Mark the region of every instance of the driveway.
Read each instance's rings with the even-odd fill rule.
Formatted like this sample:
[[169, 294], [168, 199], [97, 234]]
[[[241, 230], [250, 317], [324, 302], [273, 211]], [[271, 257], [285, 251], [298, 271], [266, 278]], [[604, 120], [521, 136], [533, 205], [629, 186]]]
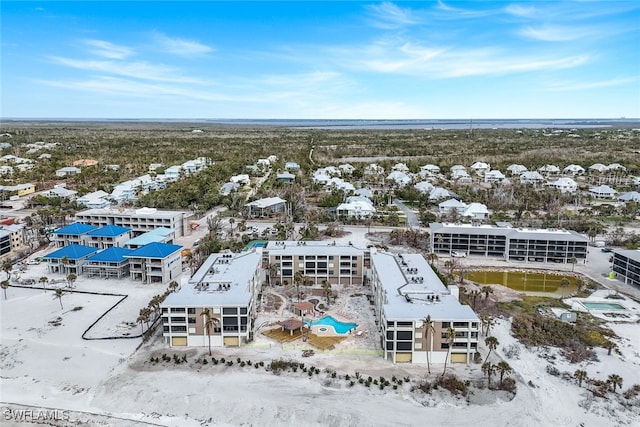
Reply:
[[410, 228], [416, 228], [420, 227], [420, 223], [415, 213], [402, 202], [398, 199], [394, 199], [393, 202], [402, 212], [404, 212], [407, 218], [407, 222]]

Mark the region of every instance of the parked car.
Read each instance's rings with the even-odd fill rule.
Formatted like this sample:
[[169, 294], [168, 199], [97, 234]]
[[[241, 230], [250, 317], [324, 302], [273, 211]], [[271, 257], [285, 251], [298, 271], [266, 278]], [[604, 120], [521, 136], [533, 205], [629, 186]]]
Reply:
[[40, 262], [36, 260], [27, 260], [26, 263], [28, 265], [38, 265]]
[[608, 247], [605, 247], [600, 250], [603, 252], [608, 253], [613, 251], [612, 248]]
[[467, 253], [463, 251], [453, 251], [451, 254], [452, 257], [456, 257], [463, 258], [467, 256]]

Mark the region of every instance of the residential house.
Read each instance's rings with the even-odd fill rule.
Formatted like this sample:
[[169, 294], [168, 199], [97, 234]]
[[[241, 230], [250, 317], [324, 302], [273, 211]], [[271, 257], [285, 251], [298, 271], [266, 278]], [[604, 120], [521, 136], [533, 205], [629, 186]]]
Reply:
[[582, 166], [574, 164], [569, 165], [563, 169], [563, 174], [573, 176], [581, 175], [585, 173], [585, 169]]
[[431, 183], [426, 181], [415, 183], [414, 186], [421, 194], [428, 194], [435, 187]]
[[67, 167], [64, 167], [57, 170], [56, 171], [56, 176], [60, 177], [71, 176], [81, 173], [81, 169], [77, 167], [71, 166]]
[[388, 175], [386, 179], [387, 181], [391, 181], [396, 185], [400, 187], [403, 187], [411, 183], [412, 180], [413, 179], [404, 172], [395, 170]]
[[618, 197], [618, 200], [622, 202], [629, 202], [633, 201], [636, 202], [640, 202], [640, 193], [636, 191], [630, 191], [632, 192], [627, 192], [623, 194]]
[[483, 175], [490, 170], [490, 165], [487, 163], [479, 161], [478, 161], [474, 163], [473, 163], [470, 168], [474, 172], [479, 175]]
[[359, 219], [369, 218], [377, 211], [370, 200], [364, 197], [358, 196], [352, 196], [347, 198], [346, 202], [339, 205], [336, 210], [338, 217], [344, 216], [348, 218]]
[[76, 203], [80, 205], [84, 206], [90, 209], [101, 209], [109, 207], [112, 203], [107, 199], [109, 194], [101, 190], [99, 190], [94, 192], [86, 194], [76, 199]]
[[276, 176], [276, 182], [287, 183], [287, 184], [292, 183], [293, 183], [295, 179], [295, 175], [291, 173], [287, 172], [283, 172], [281, 173], [277, 173]]
[[501, 171], [497, 170], [491, 170], [484, 173], [484, 181], [488, 183], [499, 183], [504, 181], [506, 177]]
[[550, 164], [547, 164], [537, 169], [538, 172], [544, 176], [555, 176], [559, 174], [560, 174], [560, 170], [558, 166]]
[[391, 167], [392, 172], [393, 171], [396, 171], [405, 173], [405, 174], [409, 172], [409, 170], [408, 166], [404, 163], [398, 163]]
[[227, 182], [221, 186], [220, 191], [219, 189], [219, 194], [223, 196], [229, 195], [231, 193], [236, 191], [240, 188], [240, 184], [239, 184], [235, 182]]
[[285, 170], [292, 172], [296, 172], [300, 170], [300, 166], [297, 162], [289, 161], [285, 163]]
[[346, 164], [342, 164], [338, 166], [338, 169], [343, 173], [347, 175], [351, 175], [353, 173], [355, 169], [351, 164], [347, 163]]
[[174, 181], [180, 178], [182, 173], [182, 168], [179, 166], [174, 166], [176, 165], [168, 167], [164, 170], [164, 174], [169, 181]]
[[236, 183], [242, 185], [249, 185], [251, 181], [250, 182], [250, 178], [248, 174], [238, 174], [240, 175], [235, 175], [230, 178], [230, 182]]
[[590, 187], [589, 192], [590, 196], [597, 199], [610, 199], [614, 198], [616, 194], [616, 190], [612, 188], [607, 185], [602, 185], [598, 186]]
[[253, 201], [245, 205], [247, 211], [248, 217], [264, 217], [284, 212], [286, 208], [286, 200], [282, 199], [278, 197], [270, 197]]
[[530, 184], [537, 185], [542, 183], [546, 180], [545, 179], [539, 172], [535, 171], [525, 171], [520, 174], [520, 182], [523, 184]]
[[74, 199], [77, 194], [77, 191], [67, 189], [65, 184], [57, 184], [51, 189], [43, 193], [43, 196], [51, 198], [59, 197], [60, 198], [70, 199]]
[[590, 172], [601, 173], [599, 174], [607, 172], [609, 170], [608, 167], [603, 164], [599, 163], [595, 163], [589, 167], [589, 170]]
[[429, 200], [432, 201], [440, 200], [442, 199], [451, 197], [452, 195], [450, 191], [444, 188], [440, 187], [434, 187], [429, 194]]
[[518, 164], [511, 164], [511, 165], [507, 167], [507, 171], [512, 175], [518, 176], [522, 174], [523, 172], [527, 172], [528, 170], [524, 165]]
[[552, 187], [558, 189], [562, 193], [574, 193], [577, 189], [577, 183], [573, 179], [566, 177], [562, 177], [549, 184]]
[[438, 204], [439, 214], [443, 216], [452, 216], [457, 217], [461, 215], [466, 210], [467, 206], [465, 203], [453, 198], [444, 201]]
[[122, 246], [128, 249], [137, 249], [151, 243], [160, 243], [173, 244], [175, 237], [175, 230], [163, 227], [159, 227], [126, 241]]
[[377, 176], [384, 175], [385, 171], [383, 167], [374, 163], [367, 165], [364, 170], [364, 175], [366, 176], [373, 177]]
[[94, 166], [98, 164], [98, 161], [94, 159], [78, 159], [72, 163], [73, 166], [80, 167], [85, 167]]
[[469, 218], [475, 220], [484, 220], [488, 219], [490, 215], [490, 211], [488, 210], [486, 205], [475, 202], [471, 202], [466, 208], [462, 214], [463, 217]]

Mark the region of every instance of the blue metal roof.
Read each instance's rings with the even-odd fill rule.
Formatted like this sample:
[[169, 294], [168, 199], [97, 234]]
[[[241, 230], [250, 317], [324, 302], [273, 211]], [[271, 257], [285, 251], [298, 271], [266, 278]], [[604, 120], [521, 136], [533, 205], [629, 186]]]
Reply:
[[174, 232], [174, 229], [165, 227], [159, 227], [147, 232], [149, 233], [158, 235], [165, 236], [169, 235]]
[[98, 251], [98, 248], [75, 244], [71, 244], [48, 254], [43, 257], [45, 259], [61, 259], [65, 257], [71, 260], [74, 260], [83, 258]]
[[132, 258], [157, 258], [162, 259], [176, 252], [181, 250], [182, 246], [157, 242], [153, 242], [134, 250], [128, 255], [125, 257]]
[[81, 235], [97, 229], [98, 227], [91, 225], [76, 222], [61, 228], [54, 231], [53, 234], [72, 235]]
[[126, 233], [131, 230], [128, 228], [115, 225], [107, 225], [89, 232], [88, 235], [93, 236], [112, 237], [116, 237]]
[[110, 247], [95, 254], [87, 258], [87, 261], [106, 262], [120, 263], [126, 260], [126, 255], [130, 254], [133, 250], [117, 247]]

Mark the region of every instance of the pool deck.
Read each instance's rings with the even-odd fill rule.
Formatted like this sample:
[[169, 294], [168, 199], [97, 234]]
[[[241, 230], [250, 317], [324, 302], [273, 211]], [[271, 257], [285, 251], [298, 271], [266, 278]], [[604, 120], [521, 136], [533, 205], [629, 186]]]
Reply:
[[[640, 305], [634, 301], [621, 295], [616, 295], [616, 291], [606, 290], [598, 290], [592, 294], [587, 298], [569, 298], [564, 300], [565, 303], [569, 304], [574, 311], [587, 312], [593, 316], [609, 321], [632, 323], [640, 321]], [[623, 308], [590, 308], [584, 303], [609, 304], [617, 304]], [[616, 298], [611, 297], [616, 296]]]

